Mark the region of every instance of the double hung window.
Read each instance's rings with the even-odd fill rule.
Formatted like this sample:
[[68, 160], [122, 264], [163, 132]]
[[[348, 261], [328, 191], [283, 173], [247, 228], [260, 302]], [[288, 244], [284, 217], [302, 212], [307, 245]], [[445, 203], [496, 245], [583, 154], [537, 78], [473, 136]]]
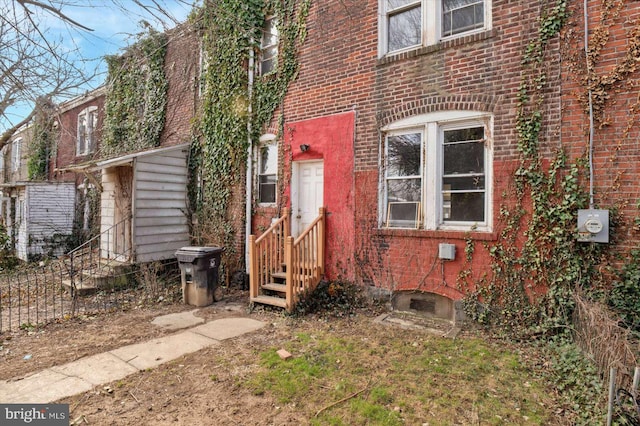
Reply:
[[387, 54], [435, 44], [444, 39], [463, 35], [473, 32], [489, 29], [491, 25], [491, 6], [492, 0], [379, 0], [380, 17], [379, 28], [379, 53], [381, 57]]
[[22, 138], [14, 139], [11, 145], [11, 160], [12, 166], [11, 168], [12, 172], [16, 172], [20, 169], [21, 161], [21, 156]]
[[266, 204], [272, 204], [276, 202], [277, 173], [278, 165], [278, 148], [275, 141], [269, 141], [272, 143], [264, 143], [259, 147], [258, 166], [258, 195], [259, 203]]
[[422, 34], [422, 1], [400, 0], [384, 0], [387, 6], [388, 48], [389, 51], [394, 51], [421, 44]]
[[420, 207], [422, 203], [422, 188], [423, 184], [422, 173], [423, 133], [419, 131], [410, 131], [389, 134], [386, 139], [386, 187], [387, 209], [386, 225], [390, 227], [417, 227], [420, 222]]
[[442, 0], [442, 36], [445, 37], [454, 35], [478, 29], [483, 28], [485, 19], [485, 0]]
[[456, 112], [451, 114], [437, 113], [396, 123], [384, 130], [384, 171], [380, 221], [382, 227], [398, 228], [482, 230], [489, 231], [491, 224], [491, 148], [490, 134], [491, 118], [483, 114]]
[[77, 129], [77, 139], [76, 154], [77, 156], [86, 155], [93, 152], [95, 148], [96, 132], [98, 117], [98, 111], [96, 106], [92, 106], [85, 109], [78, 114]]
[[472, 125], [464, 125], [463, 127], [448, 129], [443, 129], [441, 139], [443, 156], [442, 160], [443, 170], [441, 179], [442, 209], [442, 219], [443, 223], [452, 222], [467, 222], [484, 223], [485, 219], [486, 179], [485, 130], [484, 126]]
[[277, 66], [278, 48], [279, 36], [277, 26], [277, 20], [273, 17], [269, 17], [265, 19], [262, 36], [261, 45], [260, 75], [265, 75], [276, 70]]

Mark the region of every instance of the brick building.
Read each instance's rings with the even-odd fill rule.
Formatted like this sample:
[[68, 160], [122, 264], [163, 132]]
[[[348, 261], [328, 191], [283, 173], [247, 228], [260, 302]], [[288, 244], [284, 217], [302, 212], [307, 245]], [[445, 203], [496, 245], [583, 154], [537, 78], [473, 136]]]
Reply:
[[[639, 236], [636, 222], [640, 197], [638, 182], [640, 175], [640, 99], [637, 94], [640, 83], [640, 6], [637, 2], [591, 1], [587, 2], [587, 23], [585, 27], [583, 2], [572, 2], [572, 15], [564, 30], [562, 41], [562, 112], [561, 141], [573, 158], [585, 157], [592, 151], [592, 191], [594, 203], [599, 207], [617, 213], [611, 230], [610, 245], [612, 251], [622, 255], [620, 263], [627, 263], [629, 251], [638, 247]], [[584, 31], [589, 35], [588, 58], [592, 73], [588, 78], [585, 71], [587, 66], [584, 51]], [[589, 189], [590, 181], [586, 176], [582, 186]], [[593, 116], [593, 127], [590, 133], [590, 108]], [[589, 108], [589, 88], [592, 96], [592, 107]]]
[[25, 261], [38, 259], [44, 256], [59, 255], [63, 253], [65, 240], [72, 234], [74, 214], [75, 193], [73, 183], [60, 181], [51, 178], [51, 165], [46, 163], [48, 156], [53, 149], [51, 134], [47, 130], [48, 114], [37, 114], [34, 120], [21, 128], [11, 137], [10, 142], [0, 152], [0, 222], [5, 226], [10, 238], [11, 248], [17, 258]]
[[[307, 21], [307, 37], [299, 52], [300, 68], [298, 78], [291, 84], [280, 113], [284, 115], [281, 143], [284, 161], [277, 178], [283, 181], [285, 190], [267, 203], [256, 203], [253, 224], [255, 231], [276, 213], [275, 207], [292, 206], [293, 229], [297, 218], [306, 214], [304, 204], [315, 198], [299, 188], [322, 188], [318, 203], [327, 206], [327, 238], [326, 275], [329, 279], [345, 279], [398, 294], [397, 303], [418, 306], [444, 316], [453, 315], [453, 303], [465, 295], [455, 282], [465, 268], [478, 277], [490, 271], [488, 251], [478, 249], [469, 263], [465, 258], [465, 247], [491, 245], [499, 238], [501, 206], [511, 201], [505, 197], [518, 163], [516, 124], [519, 87], [523, 76], [522, 58], [528, 43], [537, 35], [539, 20], [549, 2], [478, 0], [433, 2], [416, 0], [399, 2], [313, 2]], [[547, 48], [548, 89], [544, 93], [544, 120], [541, 135], [541, 152], [551, 153], [559, 141], [561, 101], [559, 41], [557, 36]], [[275, 138], [265, 136], [266, 146]], [[318, 177], [305, 182], [310, 173]]]
[[[187, 159], [191, 134], [191, 126], [198, 100], [197, 68], [198, 38], [188, 23], [167, 32], [163, 67], [167, 85], [166, 103], [163, 128], [153, 147], [140, 149], [122, 148], [111, 154], [102, 148], [107, 98], [109, 94], [108, 84], [87, 95], [61, 104], [59, 116], [59, 142], [54, 162], [55, 178], [75, 182], [78, 189], [77, 217], [85, 232], [100, 234], [102, 255], [120, 261], [143, 262], [173, 258], [176, 249], [190, 243], [187, 212]], [[125, 141], [124, 146], [136, 146], [134, 141]]]

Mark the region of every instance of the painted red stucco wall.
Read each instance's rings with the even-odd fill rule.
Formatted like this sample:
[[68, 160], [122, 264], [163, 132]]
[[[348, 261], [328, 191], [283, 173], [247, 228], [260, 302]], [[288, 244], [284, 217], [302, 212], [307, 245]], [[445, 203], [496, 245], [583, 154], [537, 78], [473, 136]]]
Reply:
[[[328, 279], [354, 279], [352, 264], [355, 244], [354, 203], [354, 138], [355, 112], [348, 112], [289, 123], [285, 123], [285, 133], [284, 142], [292, 154], [289, 161], [285, 164], [285, 170], [290, 170], [292, 162], [324, 159], [324, 204], [327, 210], [326, 229], [326, 265], [325, 274]], [[291, 186], [289, 181], [284, 189], [289, 201], [288, 206], [291, 207]], [[310, 147], [306, 152], [302, 152], [299, 147], [304, 143]]]

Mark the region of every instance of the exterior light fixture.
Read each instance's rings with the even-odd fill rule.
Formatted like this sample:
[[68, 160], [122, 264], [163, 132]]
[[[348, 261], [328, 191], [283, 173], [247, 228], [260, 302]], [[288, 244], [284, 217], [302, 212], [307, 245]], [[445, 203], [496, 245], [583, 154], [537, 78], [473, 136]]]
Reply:
[[307, 144], [302, 144], [301, 146], [300, 144], [300, 150], [303, 152], [307, 152], [305, 151], [309, 150], [310, 146]]

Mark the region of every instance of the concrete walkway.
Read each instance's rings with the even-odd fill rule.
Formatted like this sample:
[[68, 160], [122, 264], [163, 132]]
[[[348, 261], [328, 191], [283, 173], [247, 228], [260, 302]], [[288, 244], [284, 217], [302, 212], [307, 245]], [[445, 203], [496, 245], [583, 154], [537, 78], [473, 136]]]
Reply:
[[121, 379], [136, 372], [157, 366], [185, 355], [220, 343], [221, 341], [255, 331], [263, 327], [266, 323], [248, 318], [226, 318], [204, 323], [204, 319], [195, 317], [194, 311], [157, 317], [152, 323], [173, 330], [191, 327], [178, 333], [123, 347], [103, 353], [83, 358], [63, 365], [52, 367], [18, 380], [12, 379], [0, 382], [0, 403], [49, 403], [62, 398], [91, 390], [95, 386]]

